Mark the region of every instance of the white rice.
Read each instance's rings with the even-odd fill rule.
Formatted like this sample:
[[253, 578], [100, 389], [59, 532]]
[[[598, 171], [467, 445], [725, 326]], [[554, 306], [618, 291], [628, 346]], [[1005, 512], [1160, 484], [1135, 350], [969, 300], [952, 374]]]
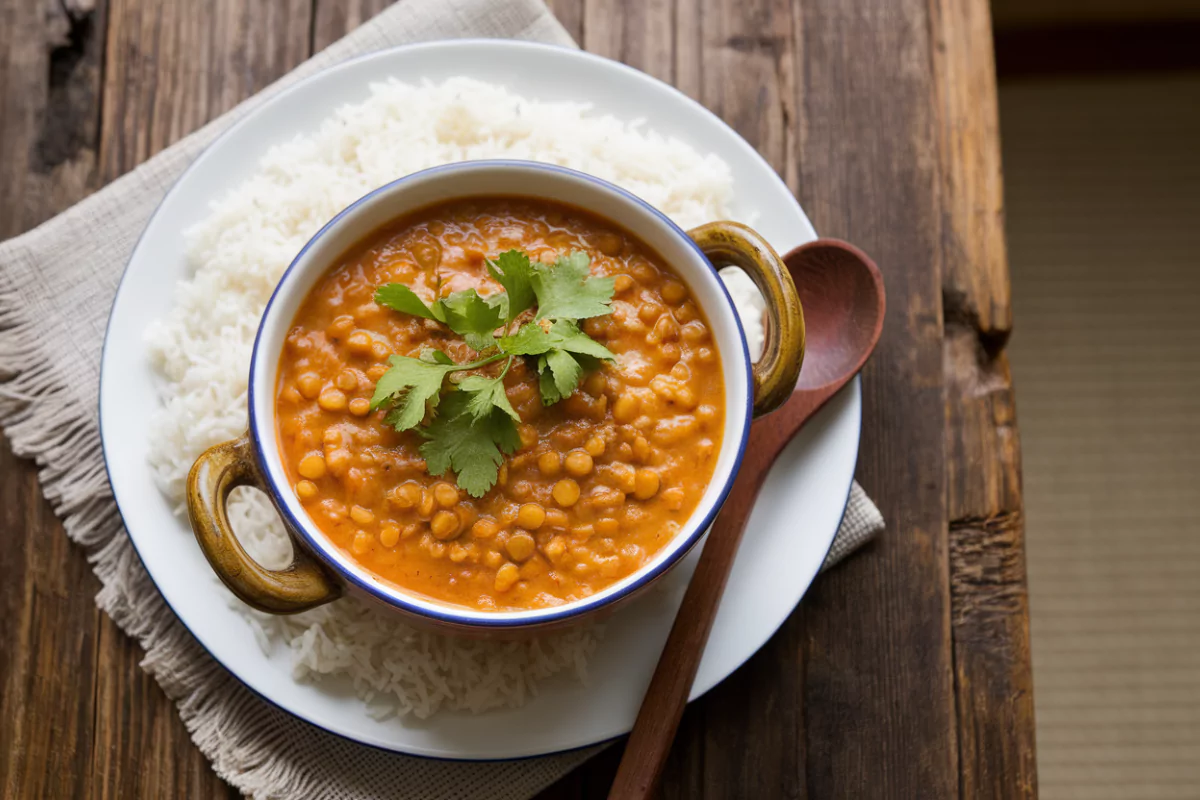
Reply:
[[[414, 171], [445, 163], [499, 157], [537, 160], [575, 168], [621, 185], [658, 207], [685, 228], [731, 215], [732, 177], [725, 162], [629, 122], [592, 114], [585, 104], [532, 102], [496, 86], [455, 77], [439, 85], [408, 85], [394, 80], [371, 86], [368, 100], [342, 108], [318, 130], [269, 149], [253, 175], [213, 206], [209, 217], [185, 233], [191, 278], [180, 283], [172, 311], [148, 330], [149, 355], [163, 377], [162, 410], [153, 421], [151, 465], [165, 495], [180, 504], [188, 468], [203, 449], [244, 433], [250, 353], [262, 312], [281, 274], [306, 241], [337, 212], [374, 188]], [[279, 646], [289, 648], [296, 680], [346, 675], [372, 713], [428, 716], [443, 708], [480, 711], [523, 704], [542, 680], [560, 672], [586, 679], [585, 666], [601, 632], [589, 626], [521, 642], [479, 642], [421, 632], [357, 601], [344, 599], [304, 614], [284, 618], [260, 614], [233, 599], [267, 653]], [[269, 568], [290, 564], [291, 545], [266, 498], [254, 490], [238, 490], [229, 507], [235, 528], [249, 553]]]

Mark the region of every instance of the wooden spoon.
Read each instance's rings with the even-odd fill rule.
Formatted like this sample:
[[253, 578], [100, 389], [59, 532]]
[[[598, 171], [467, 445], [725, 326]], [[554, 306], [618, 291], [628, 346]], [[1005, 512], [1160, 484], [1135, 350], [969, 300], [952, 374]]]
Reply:
[[745, 455], [728, 497], [714, 523], [630, 735], [609, 796], [610, 800], [632, 800], [649, 797], [656, 787], [690, 692], [735, 555], [755, 500], [769, 470], [779, 453], [810, 417], [859, 372], [879, 340], [886, 306], [882, 278], [876, 265], [859, 249], [838, 240], [820, 239], [792, 250], [784, 258], [801, 298], [807, 330], [807, 351], [796, 389], [781, 409], [753, 422]]

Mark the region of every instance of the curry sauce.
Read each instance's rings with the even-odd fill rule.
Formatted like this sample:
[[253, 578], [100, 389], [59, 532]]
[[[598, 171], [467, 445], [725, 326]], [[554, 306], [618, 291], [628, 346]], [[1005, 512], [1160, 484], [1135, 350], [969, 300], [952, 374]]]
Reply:
[[[306, 297], [287, 336], [277, 377], [276, 414], [282, 461], [296, 493], [318, 529], [368, 571], [404, 589], [443, 602], [484, 610], [518, 610], [552, 606], [589, 596], [641, 568], [680, 530], [697, 506], [712, 477], [721, 443], [725, 404], [720, 356], [704, 317], [687, 287], [648, 246], [605, 220], [564, 204], [520, 198], [497, 197], [453, 201], [421, 210], [374, 233], [341, 258]], [[536, 371], [519, 358], [504, 377], [505, 394], [520, 417], [521, 448], [501, 465], [496, 485], [481, 498], [470, 497], [448, 476], [430, 475], [419, 450], [422, 440], [413, 430], [398, 434], [369, 403], [391, 354], [415, 356], [433, 346], [463, 364], [478, 354], [442, 324], [394, 312], [373, 302], [377, 286], [402, 282], [427, 299], [472, 287], [485, 296], [502, 288], [488, 274], [486, 259], [513, 248], [548, 263], [567, 251], [583, 251], [591, 257], [591, 274], [615, 277], [612, 314], [584, 320], [583, 330], [618, 357], [585, 376], [577, 392], [552, 406], [543, 406]]]

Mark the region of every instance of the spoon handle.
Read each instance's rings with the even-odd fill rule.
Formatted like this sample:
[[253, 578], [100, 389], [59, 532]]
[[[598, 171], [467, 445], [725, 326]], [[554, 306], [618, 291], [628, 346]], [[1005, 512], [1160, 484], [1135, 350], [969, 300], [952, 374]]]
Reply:
[[749, 515], [766, 473], [764, 468], [743, 468], [737, 477], [723, 507], [716, 518], [642, 704], [609, 795], [609, 800], [635, 800], [649, 797], [657, 785], [683, 713]]

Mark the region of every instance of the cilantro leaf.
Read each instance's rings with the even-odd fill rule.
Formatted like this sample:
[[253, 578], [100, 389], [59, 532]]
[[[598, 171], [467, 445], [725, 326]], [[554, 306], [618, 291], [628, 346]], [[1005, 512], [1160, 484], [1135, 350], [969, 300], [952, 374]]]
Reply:
[[515, 335], [500, 339], [500, 350], [517, 355], [538, 355], [539, 385], [544, 405], [551, 405], [574, 392], [578, 385], [584, 368], [578, 356], [593, 365], [592, 359], [614, 361], [616, 356], [603, 345], [592, 339], [571, 320], [559, 320], [550, 325], [545, 320], [525, 324]]
[[404, 284], [390, 283], [379, 287], [375, 292], [374, 299], [376, 303], [400, 312], [445, 323], [445, 315], [441, 305], [441, 301], [436, 301], [431, 308], [410, 288]]
[[505, 300], [501, 295], [494, 295], [484, 299], [473, 289], [453, 293], [428, 305], [410, 287], [397, 283], [391, 283], [377, 288], [374, 300], [379, 304], [400, 312], [444, 323], [454, 332], [460, 335], [476, 350], [482, 350], [495, 344], [493, 333], [503, 320]]
[[504, 287], [507, 298], [507, 307], [504, 314], [504, 324], [510, 323], [521, 313], [535, 304], [535, 295], [531, 281], [533, 272], [533, 268], [527, 253], [515, 250], [510, 250], [498, 255], [496, 259], [487, 261], [488, 270], [492, 277]]
[[536, 361], [536, 368], [539, 375], [539, 387], [542, 400], [544, 405], [550, 405], [557, 402], [562, 399], [554, 383], [553, 374], [547, 365], [547, 359], [544, 354], [539, 356]]
[[[512, 249], [487, 262], [490, 275], [506, 289], [483, 298], [475, 289], [454, 292], [427, 305], [413, 290], [401, 284], [388, 284], [377, 289], [376, 302], [403, 313], [441, 322], [477, 351], [488, 353], [469, 363], [457, 364], [443, 351], [425, 347], [418, 358], [391, 356], [390, 367], [379, 380], [370, 407], [389, 409], [384, 421], [401, 431], [412, 429], [426, 440], [420, 448], [431, 474], [455, 473], [458, 486], [479, 498], [494, 485], [505, 454], [515, 452], [522, 446], [516, 428], [521, 419], [509, 401], [503, 379], [517, 355], [535, 361], [543, 404], [554, 404], [576, 391], [585, 370], [598, 368], [598, 361], [615, 361], [615, 354], [581, 330], [578, 320], [611, 313], [613, 279], [590, 276], [588, 256], [580, 251], [560, 258], [554, 265], [531, 262], [527, 255]], [[520, 327], [514, 335], [497, 338], [497, 329], [507, 330], [519, 315], [536, 305], [537, 319]], [[505, 369], [495, 378], [471, 372], [507, 357]], [[445, 388], [446, 375], [460, 373], [457, 383]]]
[[554, 265], [533, 264], [531, 281], [538, 305], [537, 319], [582, 319], [610, 314], [612, 310], [610, 305], [614, 290], [614, 278], [589, 276], [589, 258], [586, 253], [577, 251], [568, 256], [560, 257]]
[[454, 365], [455, 363], [449, 356], [442, 351], [430, 348], [426, 348], [421, 351], [419, 358], [423, 361], [433, 364]]
[[482, 297], [473, 288], [453, 293], [435, 303], [435, 307], [440, 305], [444, 321], [450, 329], [464, 338], [470, 346], [477, 350], [483, 350], [496, 344], [492, 333], [501, 325], [502, 313], [500, 306]]
[[553, 405], [561, 400], [562, 396], [558, 391], [555, 385], [553, 375], [549, 369], [546, 369], [539, 374], [539, 387], [543, 405]]
[[471, 375], [459, 382], [458, 389], [471, 395], [466, 409], [477, 420], [482, 420], [494, 409], [499, 409], [516, 421], [520, 421], [519, 416], [512, 406], [506, 394], [502, 376], [494, 379], [476, 375]]
[[483, 298], [487, 304], [494, 308], [502, 325], [507, 325], [509, 321], [507, 316], [509, 305], [509, 298], [506, 291], [502, 291], [494, 293]]
[[471, 402], [471, 392], [453, 392], [446, 398], [444, 412], [429, 426], [417, 431], [427, 439], [420, 449], [431, 475], [440, 475], [452, 470], [456, 475], [456, 483], [474, 497], [482, 497], [494, 485], [505, 454], [515, 453], [521, 444], [514, 420], [497, 408], [493, 408], [482, 420], [476, 420], [468, 408]]
[[555, 341], [555, 347], [569, 352], [592, 356], [599, 359], [612, 361], [616, 359], [615, 355], [606, 347], [593, 339], [580, 329], [573, 320], [558, 320], [553, 325], [550, 332], [551, 336]]
[[[543, 403], [549, 405], [557, 402], [573, 393], [579, 385], [583, 370], [579, 362], [569, 352], [556, 349], [548, 352], [544, 357], [545, 368], [542, 372], [540, 386]], [[548, 386], [546, 378], [547, 374], [552, 376]]]
[[370, 406], [373, 410], [386, 403], [392, 406], [385, 420], [399, 431], [416, 427], [425, 416], [427, 410], [434, 410], [439, 403], [441, 387], [445, 376], [457, 367], [452, 364], [433, 364], [419, 359], [394, 355], [389, 358], [390, 368], [377, 382]]
[[498, 342], [501, 350], [512, 355], [540, 355], [555, 347], [555, 340], [549, 332], [550, 325], [543, 326], [535, 321], [522, 325], [515, 335], [502, 337]]
[[514, 336], [504, 337], [500, 340], [500, 347], [504, 352], [515, 355], [539, 355], [558, 349], [591, 356], [605, 360], [614, 360], [616, 356], [603, 345], [592, 339], [571, 320], [559, 320], [551, 324], [534, 322], [523, 325]]

